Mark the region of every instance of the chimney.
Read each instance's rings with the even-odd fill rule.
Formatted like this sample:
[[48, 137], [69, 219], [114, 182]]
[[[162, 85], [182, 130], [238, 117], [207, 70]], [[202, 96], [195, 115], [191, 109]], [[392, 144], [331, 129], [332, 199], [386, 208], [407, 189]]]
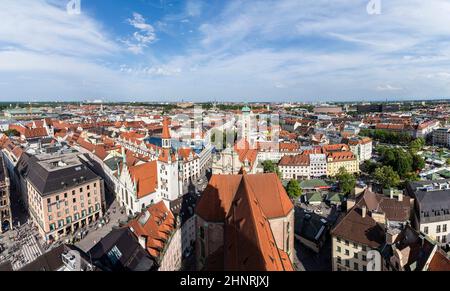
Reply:
[[147, 237], [145, 236], [139, 236], [138, 241], [139, 239], [139, 244], [143, 247], [141, 248], [147, 249], [146, 244], [147, 246]]
[[365, 218], [367, 214], [367, 207], [366, 206], [362, 206], [361, 211], [362, 209], [362, 218]]

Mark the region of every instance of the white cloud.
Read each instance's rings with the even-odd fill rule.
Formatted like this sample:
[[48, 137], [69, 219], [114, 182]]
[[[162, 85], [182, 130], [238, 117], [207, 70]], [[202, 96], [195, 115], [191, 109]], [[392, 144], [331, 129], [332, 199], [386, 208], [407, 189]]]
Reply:
[[403, 89], [404, 88], [394, 86], [389, 84], [385, 84], [383, 85], [379, 85], [377, 88], [378, 91], [398, 91]]
[[133, 14], [133, 18], [127, 19], [127, 22], [132, 26], [139, 30], [133, 33], [133, 37], [125, 40], [123, 42], [127, 47], [130, 51], [136, 54], [142, 54], [144, 49], [150, 44], [156, 41], [156, 35], [154, 27], [146, 22], [146, 20], [141, 14], [134, 12]]
[[109, 40], [109, 37], [101, 30], [101, 26], [96, 22], [84, 14], [78, 15], [69, 15], [66, 10], [57, 7], [50, 4], [44, 0], [2, 0], [0, 6], [0, 44], [28, 50], [41, 52], [47, 54], [52, 53], [81, 56], [92, 55], [112, 54], [119, 49], [115, 42]]
[[[399, 0], [383, 1], [382, 15], [368, 16], [365, 7], [367, 1], [341, 0], [332, 1], [320, 0], [233, 1], [226, 2], [224, 10], [200, 25], [200, 34], [184, 40], [189, 46], [179, 55], [161, 53], [164, 57], [158, 59], [144, 50], [157, 39], [155, 29], [141, 14], [136, 13], [125, 23], [134, 27], [135, 33], [124, 41], [128, 50], [141, 55], [139, 65], [129, 64], [119, 67], [113, 57], [122, 57], [120, 48], [102, 29], [101, 25], [87, 15], [67, 16], [64, 11], [41, 0], [2, 0], [0, 32], [0, 98], [16, 99], [36, 96], [97, 99], [102, 97], [106, 100], [121, 99], [137, 96], [145, 100], [175, 100], [179, 96], [196, 100], [284, 100], [291, 96], [291, 100], [316, 101], [320, 97], [336, 100], [373, 98], [384, 99], [394, 94], [400, 98], [414, 96], [423, 98], [449, 95], [450, 40], [450, 2], [443, 0]], [[160, 20], [178, 22], [189, 14], [188, 4], [184, 15]], [[154, 23], [158, 31], [163, 31], [164, 23]], [[192, 9], [190, 13], [193, 17], [202, 11]], [[28, 4], [35, 12], [23, 11]], [[191, 23], [202, 21], [199, 17]]]

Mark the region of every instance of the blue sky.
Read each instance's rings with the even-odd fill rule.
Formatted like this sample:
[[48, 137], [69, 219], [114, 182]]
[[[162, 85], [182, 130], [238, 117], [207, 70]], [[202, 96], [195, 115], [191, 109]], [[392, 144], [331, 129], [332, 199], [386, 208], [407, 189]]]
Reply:
[[393, 100], [416, 98], [439, 98], [450, 97], [450, 0], [381, 0], [381, 15], [369, 15], [366, 8], [370, 0], [266, 0], [262, 1], [208, 0], [81, 0], [81, 15], [67, 14], [66, 5], [71, 0], [2, 0], [0, 4], [0, 101], [76, 100], [133, 101], [301, 101]]

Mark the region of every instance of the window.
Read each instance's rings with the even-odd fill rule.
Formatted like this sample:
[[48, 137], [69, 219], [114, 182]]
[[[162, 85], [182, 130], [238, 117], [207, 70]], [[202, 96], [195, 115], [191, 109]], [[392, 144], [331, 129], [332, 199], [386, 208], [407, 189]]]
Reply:
[[342, 259], [339, 257], [337, 257], [337, 262], [338, 264], [342, 264]]
[[75, 190], [73, 190], [72, 193], [72, 195], [75, 195]]
[[345, 255], [347, 256], [351, 255], [350, 254], [349, 250], [345, 250]]
[[357, 259], [358, 259], [358, 253], [355, 252], [354, 254], [354, 258]]
[[358, 263], [354, 263], [354, 270], [358, 271], [359, 270], [359, 266]]
[[341, 253], [342, 250], [340, 246], [337, 247], [337, 252], [340, 253]]
[[205, 238], [205, 232], [203, 227], [200, 227], [200, 238], [203, 239]]
[[363, 261], [367, 261], [367, 259], [366, 255], [363, 255], [362, 258]]
[[429, 228], [428, 227], [424, 227], [424, 233], [428, 235], [429, 233]]
[[345, 265], [346, 267], [350, 267], [350, 261], [349, 260], [345, 260]]
[[54, 223], [50, 225], [50, 231], [54, 231], [56, 227]]
[[443, 227], [443, 232], [447, 232], [447, 224], [444, 224]]
[[51, 198], [48, 198], [47, 201], [48, 204], [52, 203], [51, 202]]
[[442, 235], [442, 243], [447, 243], [447, 238], [445, 234], [443, 237]]
[[346, 246], [349, 246], [349, 241], [346, 240], [345, 243]]
[[436, 233], [440, 233], [441, 231], [441, 225], [437, 225], [436, 228]]
[[64, 198], [67, 198], [67, 193], [64, 193]]
[[59, 195], [56, 196], [56, 201], [59, 201]]
[[83, 192], [83, 188], [81, 188], [80, 187], [79, 192]]
[[90, 185], [87, 185], [87, 190], [90, 190]]

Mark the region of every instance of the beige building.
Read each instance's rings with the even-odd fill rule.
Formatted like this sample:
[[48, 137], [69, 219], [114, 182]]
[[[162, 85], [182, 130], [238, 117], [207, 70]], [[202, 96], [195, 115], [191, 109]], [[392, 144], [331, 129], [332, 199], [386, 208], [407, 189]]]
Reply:
[[348, 173], [356, 174], [360, 172], [359, 164], [358, 160], [354, 154], [350, 151], [343, 152], [333, 152], [327, 155], [327, 176], [332, 177], [336, 176], [341, 168], [345, 168]]
[[26, 178], [28, 202], [30, 215], [34, 223], [38, 228], [40, 234], [46, 241], [56, 240], [60, 238], [73, 233], [77, 230], [86, 226], [103, 217], [104, 195], [103, 180], [89, 169], [86, 165], [82, 163], [76, 153], [57, 154], [44, 154], [30, 157], [24, 179]]
[[[385, 230], [391, 226], [398, 226], [405, 225], [410, 219], [412, 202], [410, 198], [399, 195], [398, 200], [393, 198], [374, 193], [369, 190], [367, 190], [357, 198], [350, 198], [347, 203], [348, 212], [344, 217], [334, 228], [331, 232], [332, 238], [332, 267], [333, 271], [368, 271], [369, 252], [374, 250], [379, 252], [387, 240]], [[380, 254], [379, 269], [381, 271], [383, 267], [383, 261]]]

